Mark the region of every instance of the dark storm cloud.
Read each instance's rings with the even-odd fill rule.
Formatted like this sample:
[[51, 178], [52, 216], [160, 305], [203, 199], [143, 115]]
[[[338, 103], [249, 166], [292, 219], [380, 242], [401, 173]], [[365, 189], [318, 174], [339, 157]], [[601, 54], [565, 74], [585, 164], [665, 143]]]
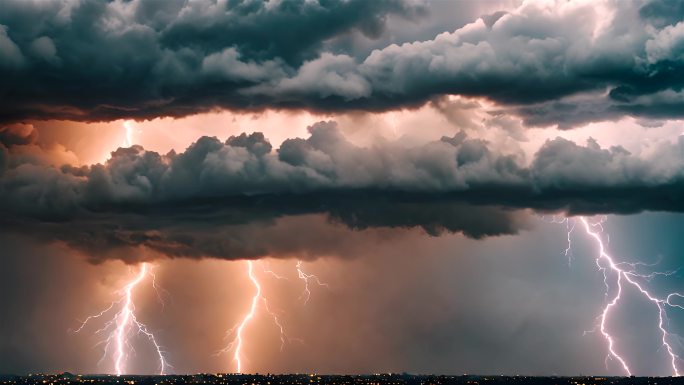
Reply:
[[[369, 38], [381, 36], [390, 15], [419, 21], [430, 7], [399, 1], [351, 1], [307, 2], [161, 2], [149, 1], [115, 2], [7, 2], [0, 17], [0, 72], [2, 76], [0, 117], [3, 121], [37, 119], [107, 120], [121, 118], [151, 118], [159, 116], [182, 116], [215, 109], [303, 108], [320, 111], [363, 110], [375, 111], [420, 105], [439, 95], [456, 94], [486, 97], [527, 118], [528, 124], [560, 124], [562, 128], [589, 121], [611, 119], [626, 115], [662, 118], [682, 117], [684, 23], [674, 4], [655, 2], [606, 2], [603, 6], [568, 4], [551, 8], [529, 3], [518, 9], [491, 13], [456, 31], [448, 31], [430, 40], [384, 47], [361, 57], [338, 48], [333, 52], [323, 43], [357, 30]], [[568, 97], [590, 95], [589, 101], [577, 104], [567, 103]]]
[[265, 2], [257, 1], [155, 1], [105, 2], [88, 0], [80, 2], [59, 1], [39, 2], [11, 1], [4, 4], [0, 20], [0, 73], [4, 80], [0, 89], [3, 105], [0, 109], [0, 119], [7, 120], [31, 118], [62, 118], [80, 120], [106, 120], [124, 116], [147, 118], [159, 116], [182, 116], [218, 107], [249, 108], [256, 104], [266, 108], [269, 101], [259, 102], [239, 94], [241, 89], [294, 73], [303, 60], [316, 58], [319, 47], [328, 39], [354, 30], [372, 38], [382, 33], [388, 14], [413, 19], [426, 12], [420, 4], [396, 0], [367, 1], [351, 0]]
[[[164, 257], [240, 259], [247, 258], [293, 258], [311, 260], [323, 257], [357, 258], [377, 245], [395, 241], [403, 236], [420, 234], [410, 229], [417, 226], [423, 226], [439, 234], [446, 232], [465, 232], [468, 236], [479, 237], [517, 233], [532, 226], [529, 217], [509, 210], [456, 204], [409, 206], [397, 204], [388, 207], [344, 207], [330, 213], [325, 208], [308, 206], [287, 210], [257, 208], [247, 209], [226, 208], [198, 209], [172, 209], [173, 213], [151, 213], [94, 215], [67, 222], [25, 221], [4, 221], [9, 232], [23, 232], [29, 229], [32, 237], [40, 241], [63, 243], [70, 248], [82, 252], [91, 261], [96, 263], [108, 259], [119, 259], [131, 262], [163, 256]], [[135, 251], [142, 247], [150, 252]], [[411, 218], [417, 211], [420, 217]]]
[[[279, 58], [288, 63], [296, 65], [307, 59], [314, 59], [323, 41], [340, 34], [355, 30], [370, 38], [377, 38], [384, 32], [387, 16], [391, 14], [412, 18], [418, 17], [426, 12], [419, 4], [393, 0], [370, 1], [322, 1], [318, 2], [290, 1], [275, 3], [256, 1], [229, 1], [225, 6], [208, 2], [195, 2], [186, 4], [181, 11], [180, 3], [172, 4], [164, 16], [165, 21], [159, 20], [158, 26], [164, 28], [160, 35], [160, 45], [176, 50], [188, 47], [198, 47], [204, 52], [219, 52], [228, 47], [234, 47], [245, 57], [259, 61]], [[137, 22], [146, 25], [150, 17], [158, 20], [158, 3], [142, 2], [139, 8]], [[163, 24], [171, 22], [168, 26]]]
[[[59, 240], [90, 252], [116, 250], [142, 245], [172, 256], [210, 256], [233, 258], [296, 253], [335, 254], [340, 243], [330, 242], [316, 220], [288, 226], [287, 218], [325, 215], [330, 222], [352, 230], [418, 228], [434, 236], [444, 232], [458, 232], [474, 238], [515, 233], [529, 226], [530, 209], [544, 212], [589, 213], [631, 213], [646, 210], [684, 211], [684, 142], [659, 144], [656, 159], [631, 154], [620, 147], [602, 148], [593, 140], [583, 146], [560, 138], [546, 142], [528, 165], [521, 157], [501, 153], [483, 140], [467, 138], [464, 134], [409, 148], [389, 141], [362, 148], [348, 141], [333, 122], [322, 122], [309, 127], [310, 137], [285, 140], [276, 152], [261, 133], [229, 137], [225, 142], [209, 137], [200, 138], [182, 153], [159, 154], [136, 146], [118, 149], [106, 163], [80, 167], [50, 165], [41, 157], [27, 157], [22, 149], [36, 144], [7, 146], [22, 140], [3, 134], [3, 175], [0, 179], [0, 204], [5, 228], [15, 232], [27, 229], [40, 238]], [[32, 131], [23, 130], [24, 137], [36, 136]]]
[[[427, 148], [415, 148], [412, 155], [393, 145], [370, 148], [357, 147], [345, 139], [334, 123], [321, 123], [310, 127], [310, 138], [286, 140], [276, 153], [261, 133], [234, 136], [223, 142], [215, 138], [202, 137], [182, 153], [161, 155], [138, 146], [117, 149], [107, 163], [87, 167], [51, 166], [41, 158], [27, 158], [22, 147], [37, 147], [32, 143], [17, 148], [0, 145], [7, 155], [7, 168], [0, 182], [0, 197], [7, 198], [0, 206], [5, 230], [22, 232], [27, 228], [36, 238], [63, 242], [88, 254], [127, 259], [132, 258], [129, 248], [142, 245], [168, 256], [239, 258], [266, 256], [284, 256], [355, 255], [366, 239], [350, 242], [354, 237], [350, 230], [419, 228], [432, 235], [448, 232], [460, 232], [474, 238], [515, 233], [529, 226], [527, 217], [520, 210], [472, 205], [465, 201], [452, 200], [432, 192], [455, 165], [440, 166], [441, 162], [453, 156], [454, 144], [463, 148], [459, 158], [461, 162], [485, 162], [478, 167], [488, 168], [480, 141], [470, 145], [462, 135], [445, 142], [434, 143], [434, 154]], [[409, 170], [405, 174], [400, 168], [419, 161], [424, 171]], [[32, 131], [21, 131], [26, 136], [36, 136]]]

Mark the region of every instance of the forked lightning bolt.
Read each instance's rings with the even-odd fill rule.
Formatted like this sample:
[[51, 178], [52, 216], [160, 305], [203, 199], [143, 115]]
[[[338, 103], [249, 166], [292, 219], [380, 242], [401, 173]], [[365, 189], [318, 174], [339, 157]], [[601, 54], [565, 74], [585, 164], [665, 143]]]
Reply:
[[166, 369], [170, 366], [167, 362], [162, 349], [153, 333], [148, 330], [147, 326], [138, 320], [135, 314], [135, 307], [133, 299], [133, 293], [136, 288], [146, 277], [150, 276], [153, 287], [157, 289], [151, 267], [148, 263], [142, 263], [138, 274], [119, 291], [120, 298], [98, 314], [87, 317], [75, 331], [77, 333], [83, 330], [90, 322], [110, 314], [115, 309], [119, 309], [109, 320], [105, 322], [103, 327], [95, 332], [95, 334], [107, 333], [107, 337], [101, 342], [105, 344], [102, 361], [109, 355], [109, 351], [113, 348], [112, 358], [115, 374], [120, 375], [127, 373], [126, 365], [129, 354], [133, 349], [130, 339], [134, 334], [142, 334], [147, 338], [155, 350], [159, 361], [159, 374], [165, 374]]
[[[616, 262], [614, 257], [609, 254], [605, 246], [602, 236], [604, 219], [592, 223], [585, 217], [579, 217], [575, 219], [565, 219], [565, 221], [579, 221], [587, 236], [595, 242], [598, 248], [595, 263], [602, 272], [606, 289], [605, 294], [608, 302], [598, 317], [599, 321], [598, 329], [607, 343], [608, 353], [606, 360], [613, 359], [617, 361], [628, 376], [633, 374], [627, 361], [617, 349], [614, 335], [608, 330], [607, 323], [612, 311], [618, 306], [623, 298], [623, 286], [628, 285], [636, 289], [641, 295], [655, 306], [658, 316], [658, 327], [661, 338], [660, 342], [668, 355], [673, 375], [680, 376], [678, 365], [680, 358], [672, 347], [673, 340], [680, 337], [668, 331], [667, 326], [667, 308], [678, 308], [684, 310], [683, 306], [672, 301], [684, 298], [684, 294], [675, 292], [664, 297], [660, 297], [652, 293], [646, 286], [644, 281], [648, 282], [656, 276], [665, 276], [674, 274], [674, 271], [643, 274], [637, 271], [638, 266], [651, 266], [640, 263], [634, 263]], [[576, 227], [574, 223], [568, 226], [568, 242], [570, 241], [571, 232]], [[571, 244], [568, 243], [567, 256], [570, 251]]]
[[301, 279], [304, 283], [304, 290], [301, 297], [304, 301], [304, 304], [308, 303], [309, 299], [310, 299], [311, 293], [309, 285], [311, 281], [317, 284], [317, 285], [329, 288], [328, 284], [321, 281], [316, 275], [312, 274], [308, 274], [303, 271], [302, 261], [297, 261], [296, 267], [299, 279]]
[[[243, 351], [245, 336], [245, 330], [250, 323], [255, 317], [260, 303], [263, 303], [263, 307], [266, 313], [271, 316], [275, 325], [280, 332], [281, 350], [283, 349], [286, 342], [291, 339], [286, 334], [283, 326], [279, 318], [276, 313], [270, 310], [267, 299], [262, 295], [262, 287], [255, 273], [253, 261], [246, 261], [248, 277], [254, 288], [254, 294], [250, 302], [250, 306], [248, 311], [243, 317], [241, 321], [228, 332], [229, 335], [233, 334], [234, 338], [225, 348], [217, 353], [224, 353], [232, 350], [237, 373], [243, 373]], [[268, 273], [276, 274], [268, 270]]]
[[[250, 281], [254, 289], [254, 293], [251, 299], [249, 309], [240, 322], [228, 331], [228, 335], [234, 335], [233, 340], [222, 350], [217, 353], [220, 354], [232, 351], [237, 373], [243, 373], [243, 363], [244, 359], [243, 350], [245, 339], [245, 330], [255, 317], [261, 302], [265, 312], [271, 317], [280, 334], [280, 339], [281, 343], [280, 348], [282, 352], [286, 342], [295, 340], [301, 342], [300, 339], [289, 337], [286, 333], [284, 327], [276, 313], [270, 309], [268, 301], [264, 295], [261, 284], [255, 272], [254, 266], [255, 262], [251, 261], [246, 261], [247, 273]], [[326, 283], [321, 282], [319, 278], [312, 274], [308, 274], [303, 271], [302, 262], [298, 260], [296, 267], [298, 278], [303, 280], [305, 285], [303, 295], [305, 305], [310, 298], [311, 292], [309, 286], [310, 280], [321, 286], [328, 287]], [[272, 276], [278, 279], [288, 279], [266, 268], [262, 264], [263, 272]]]

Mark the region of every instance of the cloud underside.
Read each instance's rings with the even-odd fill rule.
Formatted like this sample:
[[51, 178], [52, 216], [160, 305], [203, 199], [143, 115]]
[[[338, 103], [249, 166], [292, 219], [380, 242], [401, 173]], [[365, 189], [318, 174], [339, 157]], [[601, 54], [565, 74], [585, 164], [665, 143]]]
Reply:
[[400, 17], [419, 22], [430, 7], [398, 0], [354, 1], [247, 3], [242, 4], [169, 1], [164, 3], [83, 1], [78, 4], [11, 1], [4, 5], [0, 21], [0, 69], [1, 121], [36, 119], [109, 120], [124, 118], [149, 119], [161, 116], [182, 116], [219, 109], [250, 110], [273, 108], [337, 111], [356, 110], [378, 111], [417, 106], [442, 95], [455, 94], [488, 98], [510, 112], [522, 116], [529, 125], [557, 125], [565, 127], [629, 115], [650, 118], [682, 118], [684, 109], [684, 24], [677, 4], [645, 1], [558, 5], [526, 4], [517, 9], [486, 15], [459, 29], [442, 33], [432, 40], [390, 45], [364, 55], [335, 45], [335, 39], [355, 33], [372, 40], [385, 34], [387, 18]]
[[436, 236], [445, 233], [459, 233], [475, 238], [516, 233], [532, 226], [534, 216], [550, 214], [572, 215], [583, 214], [634, 213], [646, 210], [684, 211], [684, 141], [659, 143], [648, 155], [632, 154], [620, 147], [602, 148], [592, 139], [583, 146], [561, 138], [547, 141], [528, 162], [522, 155], [502, 153], [481, 139], [469, 139], [464, 133], [410, 148], [393, 141], [362, 148], [348, 141], [333, 122], [321, 122], [309, 127], [310, 137], [285, 140], [276, 151], [261, 133], [233, 136], [225, 141], [203, 136], [181, 153], [158, 154], [138, 146], [117, 149], [106, 163], [80, 167], [52, 164], [50, 159], [39, 156], [43, 151], [33, 130], [0, 130], [0, 208], [4, 230], [33, 234], [42, 239], [64, 242], [94, 255], [123, 255], [121, 250], [141, 246], [172, 256], [234, 258], [253, 258], [278, 255], [350, 255], [356, 250], [349, 240], [366, 234], [382, 238], [391, 230], [420, 231]]

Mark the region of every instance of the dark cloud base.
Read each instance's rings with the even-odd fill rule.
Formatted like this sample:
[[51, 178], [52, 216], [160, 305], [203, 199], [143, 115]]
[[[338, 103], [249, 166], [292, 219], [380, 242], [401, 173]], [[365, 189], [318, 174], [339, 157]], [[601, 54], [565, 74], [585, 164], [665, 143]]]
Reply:
[[[137, 210], [133, 213], [95, 213], [67, 221], [49, 221], [5, 219], [0, 222], [6, 231], [28, 234], [41, 241], [64, 243], [70, 248], [82, 251], [93, 263], [112, 258], [134, 261], [161, 256], [170, 257], [239, 259], [263, 257], [313, 259], [325, 256], [352, 258], [363, 254], [364, 250], [408, 234], [416, 234], [413, 228], [418, 228], [425, 234], [436, 236], [446, 233], [460, 233], [476, 238], [517, 233], [531, 227], [531, 217], [524, 212], [499, 208], [475, 206], [459, 203], [390, 203], [386, 201], [358, 201], [358, 196], [350, 201], [329, 198], [282, 209], [292, 201], [278, 199], [274, 207], [268, 207], [262, 202], [247, 204], [244, 199], [238, 207], [225, 204], [200, 204], [187, 208], [157, 208], [153, 210]], [[141, 246], [149, 252], [140, 252]], [[315, 205], [326, 201], [325, 206]], [[305, 197], [296, 197], [301, 202]]]

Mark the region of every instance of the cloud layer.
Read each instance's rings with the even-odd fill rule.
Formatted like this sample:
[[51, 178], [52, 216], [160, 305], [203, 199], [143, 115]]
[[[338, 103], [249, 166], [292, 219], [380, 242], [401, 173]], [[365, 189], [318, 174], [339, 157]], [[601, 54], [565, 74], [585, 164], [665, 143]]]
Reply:
[[681, 15], [664, 2], [614, 2], [547, 5], [526, 3], [519, 7], [490, 14], [454, 31], [447, 31], [430, 40], [388, 46], [364, 56], [325, 43], [356, 30], [371, 39], [382, 35], [389, 16], [418, 20], [430, 10], [423, 5], [393, 0], [370, 2], [348, 1], [262, 3], [162, 2], [8, 2], [0, 16], [0, 74], [6, 79], [0, 89], [4, 102], [0, 112], [2, 121], [37, 119], [109, 120], [121, 118], [147, 119], [162, 116], [183, 116], [219, 108], [236, 109], [297, 108], [319, 111], [368, 110], [373, 111], [418, 106], [439, 95], [456, 94], [485, 97], [526, 118], [527, 124], [571, 126], [589, 121], [612, 119], [625, 115], [661, 118], [682, 116], [684, 24]]
[[[135, 146], [116, 150], [105, 164], [79, 167], [57, 164], [36, 143], [37, 133], [27, 128], [0, 131], [0, 208], [7, 228], [20, 231], [28, 227], [39, 237], [64, 241], [87, 251], [144, 245], [170, 256], [208, 256], [235, 258], [294, 253], [336, 254], [349, 231], [340, 228], [322, 229], [320, 215], [348, 229], [420, 228], [428, 233], [457, 232], [472, 237], [512, 234], [530, 226], [530, 211], [576, 214], [633, 213], [648, 210], [680, 211], [684, 210], [684, 140], [661, 143], [646, 154], [632, 154], [620, 147], [602, 148], [592, 139], [585, 146], [560, 138], [547, 141], [532, 158], [501, 152], [482, 139], [469, 139], [464, 133], [409, 148], [391, 140], [363, 148], [347, 141], [334, 122], [321, 122], [309, 127], [310, 137], [288, 139], [275, 151], [262, 133], [235, 135], [223, 142], [213, 137], [202, 137], [181, 153], [170, 152], [164, 155]], [[336, 237], [340, 243], [327, 242]]]

